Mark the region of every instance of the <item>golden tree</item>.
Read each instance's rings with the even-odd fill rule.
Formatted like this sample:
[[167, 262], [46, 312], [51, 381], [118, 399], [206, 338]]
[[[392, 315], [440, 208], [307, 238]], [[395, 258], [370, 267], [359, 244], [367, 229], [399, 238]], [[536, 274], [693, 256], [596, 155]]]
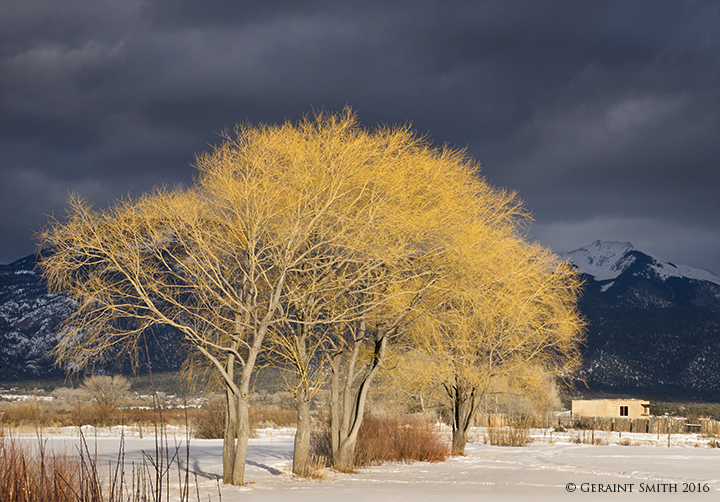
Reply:
[[407, 127], [363, 129], [350, 109], [338, 114], [319, 113], [296, 124], [240, 126], [218, 146], [196, 158], [198, 176], [192, 189], [158, 190], [134, 200], [124, 200], [105, 210], [96, 210], [77, 196], [71, 198], [67, 219], [51, 222], [40, 235], [43, 274], [52, 290], [69, 292], [77, 308], [64, 323], [56, 353], [58, 360], [79, 369], [117, 349], [132, 354], [143, 346], [145, 329], [157, 324], [173, 326], [183, 334], [191, 370], [198, 365], [212, 370], [224, 387], [227, 412], [223, 453], [224, 482], [243, 485], [249, 428], [248, 405], [251, 377], [261, 351], [269, 349], [289, 363], [297, 374], [296, 396], [299, 419], [293, 471], [306, 473], [309, 436], [309, 400], [313, 383], [309, 371], [324, 365], [330, 370], [333, 443], [335, 466], [350, 469], [368, 390], [391, 345], [426, 318], [436, 334], [454, 318], [461, 321], [467, 311], [466, 285], [476, 285], [480, 292], [503, 280], [517, 241], [524, 212], [516, 196], [493, 188], [477, 176], [477, 164], [463, 152], [446, 148], [435, 149]]
[[[322, 351], [330, 369], [331, 391], [331, 434], [334, 466], [342, 470], [352, 468], [355, 445], [369, 390], [391, 347], [421, 316], [428, 315], [447, 297], [453, 295], [456, 288], [451, 279], [460, 273], [457, 256], [466, 252], [458, 247], [470, 229], [483, 238], [475, 241], [474, 251], [483, 252], [482, 246], [492, 247], [500, 236], [514, 236], [518, 230], [518, 220], [524, 213], [515, 195], [494, 189], [477, 177], [477, 166], [464, 152], [445, 148], [436, 150], [406, 127], [380, 129], [372, 133], [357, 131], [358, 136], [368, 142], [358, 151], [364, 167], [362, 194], [345, 214], [345, 221], [351, 220], [353, 229], [345, 234], [352, 239], [344, 242], [330, 262], [336, 264], [320, 279], [311, 273], [302, 276], [303, 286], [294, 289], [297, 295], [295, 312], [301, 314], [283, 342], [288, 359], [294, 362], [300, 382], [307, 386], [306, 374], [313, 356]], [[343, 159], [354, 158], [345, 150]], [[310, 339], [313, 351], [305, 349]]]
[[463, 454], [471, 421], [483, 396], [500, 386], [539, 400], [547, 397], [548, 378], [566, 378], [580, 366], [579, 344], [582, 340], [584, 323], [576, 306], [581, 284], [578, 274], [550, 251], [537, 245], [511, 239], [504, 242], [498, 241], [495, 253], [487, 253], [480, 258], [486, 264], [466, 268], [462, 278], [455, 278], [460, 289], [418, 327], [413, 346], [407, 353], [407, 361], [400, 363], [401, 380], [416, 387], [441, 385], [442, 395], [452, 414], [453, 454]]
[[[71, 199], [67, 220], [51, 222], [40, 236], [44, 275], [53, 291], [67, 291], [76, 301], [76, 312], [66, 320], [56, 353], [59, 360], [79, 369], [116, 346], [132, 354], [142, 345], [144, 329], [158, 323], [179, 328], [190, 350], [191, 361], [209, 366], [219, 377], [225, 387], [227, 418], [223, 457], [225, 483], [244, 484], [244, 465], [249, 434], [248, 401], [252, 371], [268, 334], [287, 323], [298, 280], [287, 281], [313, 268], [321, 275], [338, 248], [352, 254], [347, 245], [359, 237], [345, 235], [356, 227], [345, 222], [349, 213], [364, 214], [362, 209], [352, 209], [368, 174], [361, 161], [353, 163], [342, 157], [357, 127], [349, 110], [343, 115], [322, 115], [294, 126], [288, 123], [278, 126], [241, 126], [213, 151], [197, 156], [198, 178], [193, 190], [159, 190], [134, 201], [122, 201], [107, 210], [97, 211], [77, 197]], [[333, 137], [346, 130], [343, 142]]]

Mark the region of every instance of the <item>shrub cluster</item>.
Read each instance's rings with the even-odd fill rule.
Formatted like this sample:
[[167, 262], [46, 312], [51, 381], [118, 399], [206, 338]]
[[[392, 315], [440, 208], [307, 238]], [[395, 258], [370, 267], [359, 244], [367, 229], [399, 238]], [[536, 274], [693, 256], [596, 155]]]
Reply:
[[[186, 425], [185, 409], [176, 408], [164, 408], [160, 411], [146, 408], [124, 408], [103, 404], [87, 402], [70, 407], [60, 407], [54, 403], [43, 403], [36, 401], [15, 403], [3, 403], [0, 412], [0, 425], [13, 429], [22, 428], [34, 429], [52, 427], [64, 427], [88, 425], [99, 427], [108, 427], [120, 425], [137, 425], [141, 427], [158, 425]], [[187, 416], [196, 437], [207, 439], [219, 439], [224, 437], [225, 407], [222, 398], [212, 395], [200, 409], [187, 409]], [[297, 420], [297, 410], [271, 406], [263, 406], [250, 409], [250, 423], [253, 428], [270, 427], [295, 427]]]
[[75, 456], [62, 455], [54, 452], [49, 454], [45, 452], [42, 444], [35, 447], [24, 445], [10, 435], [4, 434], [0, 437], [0, 501], [35, 502], [81, 501], [79, 494], [83, 492], [80, 487], [81, 479], [81, 460]]
[[[449, 441], [427, 417], [396, 414], [382, 414], [376, 415], [368, 413], [364, 417], [358, 435], [355, 453], [355, 466], [364, 467], [385, 462], [410, 462], [415, 461], [438, 462], [446, 460], [450, 453]], [[326, 420], [314, 433], [311, 439], [311, 453], [317, 463], [332, 464], [332, 452], [330, 427]]]
[[120, 425], [150, 425], [159, 422], [166, 424], [181, 425], [185, 423], [184, 410], [180, 409], [164, 409], [160, 415], [151, 409], [134, 408], [130, 409], [123, 409], [112, 406], [94, 403], [87, 403], [75, 406], [69, 410], [43, 406], [32, 402], [10, 403], [4, 405], [0, 411], [0, 426], [11, 428], [63, 427], [89, 425], [106, 427]]
[[[43, 437], [38, 434], [36, 443], [21, 440], [7, 433], [5, 429], [0, 428], [0, 502], [140, 502], [170, 500], [171, 481], [177, 490], [178, 502], [190, 502], [190, 479], [189, 462], [182, 466], [178, 461], [179, 445], [173, 452], [168, 445], [168, 438], [165, 429], [160, 425], [161, 438], [155, 437], [156, 445], [154, 457], [146, 453], [141, 463], [134, 464], [127, 472], [124, 459], [124, 441], [121, 437], [118, 455], [118, 462], [104, 471], [98, 467], [97, 459], [91, 452], [82, 433], [79, 453], [69, 455], [45, 448]], [[197, 500], [200, 501], [200, 493], [196, 490]], [[197, 475], [194, 482], [197, 488]]]
[[193, 410], [189, 413], [193, 436], [203, 439], [221, 439], [224, 437], [226, 409], [222, 398], [216, 397], [212, 397], [199, 409]]
[[263, 407], [261, 408], [251, 408], [249, 412], [249, 420], [252, 428], [283, 427], [295, 427], [297, 424], [297, 410], [277, 407]]

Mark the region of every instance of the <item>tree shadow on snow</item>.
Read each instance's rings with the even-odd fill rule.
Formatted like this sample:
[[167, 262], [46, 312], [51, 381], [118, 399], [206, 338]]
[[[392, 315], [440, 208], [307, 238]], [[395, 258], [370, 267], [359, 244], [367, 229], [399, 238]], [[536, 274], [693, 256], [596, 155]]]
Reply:
[[[199, 477], [203, 477], [207, 479], [216, 480], [222, 480], [222, 474], [213, 473], [203, 471], [200, 466], [198, 461], [193, 461], [192, 471]], [[247, 465], [251, 465], [268, 471], [272, 475], [282, 475], [283, 472], [275, 468], [254, 461], [248, 460], [246, 462]]]
[[246, 464], [261, 468], [267, 470], [270, 474], [275, 475], [279, 475], [283, 474], [283, 472], [279, 470], [272, 467], [249, 460], [246, 460]]

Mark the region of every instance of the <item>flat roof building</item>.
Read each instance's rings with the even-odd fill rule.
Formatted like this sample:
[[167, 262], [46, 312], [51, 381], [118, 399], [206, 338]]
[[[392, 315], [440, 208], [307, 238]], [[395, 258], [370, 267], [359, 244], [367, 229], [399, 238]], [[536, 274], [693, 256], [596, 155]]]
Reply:
[[650, 404], [647, 400], [631, 399], [598, 399], [594, 400], [572, 400], [572, 416], [575, 417], [583, 416], [637, 418], [644, 418], [650, 416]]

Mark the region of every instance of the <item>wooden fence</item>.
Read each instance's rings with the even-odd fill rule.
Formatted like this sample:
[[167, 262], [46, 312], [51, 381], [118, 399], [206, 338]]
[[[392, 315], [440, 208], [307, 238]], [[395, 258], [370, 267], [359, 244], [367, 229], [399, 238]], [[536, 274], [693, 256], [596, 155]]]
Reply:
[[508, 426], [542, 428], [560, 427], [611, 432], [624, 432], [658, 434], [665, 434], [700, 433], [707, 436], [715, 436], [720, 435], [720, 421], [706, 418], [695, 421], [689, 422], [687, 418], [673, 417], [624, 418], [620, 417], [574, 417], [567, 414], [563, 415], [533, 416], [524, 417], [518, 416], [509, 416], [505, 414], [480, 414], [475, 417], [474, 425], [488, 427], [503, 427]]
[[563, 417], [560, 421], [560, 425], [577, 429], [583, 429], [613, 432], [627, 432], [657, 434], [678, 434], [696, 432], [705, 435], [717, 435], [720, 431], [720, 422], [713, 419], [702, 419], [698, 421], [689, 422], [687, 418], [673, 417], [656, 417], [652, 416], [647, 418], [594, 417]]
[[701, 434], [709, 436], [716, 436], [720, 435], [720, 422], [716, 420], [712, 419], [700, 419], [699, 422], [701, 426], [701, 431], [700, 429]]

